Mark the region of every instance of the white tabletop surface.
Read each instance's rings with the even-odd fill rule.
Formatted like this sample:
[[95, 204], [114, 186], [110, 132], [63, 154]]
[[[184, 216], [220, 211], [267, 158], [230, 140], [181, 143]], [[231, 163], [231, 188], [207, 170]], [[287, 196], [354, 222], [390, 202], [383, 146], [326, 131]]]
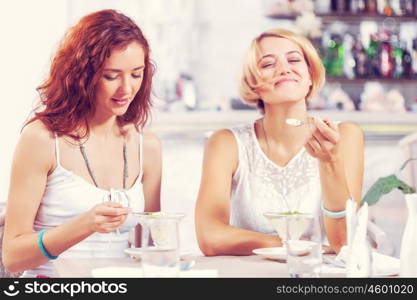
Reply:
[[[249, 256], [222, 256], [208, 257], [197, 255], [195, 257], [196, 263], [192, 270], [211, 270], [216, 269], [218, 272], [218, 277], [249, 277], [254, 278], [261, 277], [265, 278], [270, 277], [274, 278], [285, 277], [289, 277], [286, 263], [265, 259], [255, 255]], [[141, 268], [140, 262], [134, 260], [126, 257], [126, 258], [88, 258], [83, 259], [67, 258], [61, 258], [53, 262], [58, 277], [92, 277], [91, 270], [95, 268], [112, 267], [134, 267]], [[341, 274], [329, 274], [324, 277], [341, 277]]]

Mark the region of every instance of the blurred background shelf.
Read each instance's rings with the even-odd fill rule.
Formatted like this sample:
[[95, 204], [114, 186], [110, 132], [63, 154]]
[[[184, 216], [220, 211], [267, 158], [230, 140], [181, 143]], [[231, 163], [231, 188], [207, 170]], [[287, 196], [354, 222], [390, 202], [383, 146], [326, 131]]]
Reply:
[[[365, 107], [363, 95], [370, 95], [369, 90], [375, 95], [378, 88], [382, 94], [387, 95], [391, 91], [398, 92], [395, 99], [398, 103], [402, 102], [406, 110], [415, 110], [417, 104], [417, 1], [413, 0], [395, 1], [387, 1], [365, 0], [361, 1], [347, 0], [328, 0], [296, 1], [264, 0], [264, 17], [273, 27], [295, 29], [301, 32], [310, 39], [319, 52], [326, 70], [326, 83], [319, 96], [320, 100], [317, 105], [310, 106], [319, 109], [335, 109], [335, 103], [341, 100], [334, 96], [333, 91], [338, 90], [337, 96], [341, 95], [340, 91], [346, 94], [357, 110]], [[390, 111], [388, 102], [393, 99], [385, 101], [381, 96], [378, 101], [382, 106], [386, 105], [386, 111]], [[374, 84], [368, 86], [369, 81]]]
[[[208, 111], [182, 112], [172, 113], [159, 112], [155, 113], [150, 127], [156, 132], [161, 135], [173, 134], [178, 135], [184, 134], [188, 135], [193, 133], [197, 136], [224, 128], [229, 128], [241, 124], [247, 123], [261, 117], [260, 113], [256, 110], [232, 110], [224, 112]], [[356, 123], [364, 132], [366, 139], [398, 139], [414, 131], [417, 131], [417, 113], [412, 112], [402, 113], [373, 113], [359, 111], [351, 112], [324, 110], [311, 110], [310, 115], [329, 119], [335, 121], [347, 121]]]
[[337, 82], [342, 83], [359, 84], [363, 84], [368, 82], [375, 81], [380, 82], [386, 84], [412, 84], [417, 86], [417, 78], [386, 78], [382, 77], [378, 78], [355, 78], [351, 79], [343, 77], [328, 77], [330, 76], [326, 77], [326, 82], [330, 82], [332, 83]]
[[[316, 16], [321, 18], [324, 23], [339, 21], [342, 22], [352, 22], [373, 21], [382, 22], [387, 21], [387, 19], [393, 20], [397, 22], [413, 22], [417, 20], [417, 16], [409, 15], [411, 16], [390, 16], [375, 14], [352, 14], [333, 12], [335, 13], [321, 14], [316, 14]], [[294, 20], [299, 16], [297, 15], [266, 15], [266, 17], [273, 19]]]
[[336, 21], [349, 22], [375, 21], [382, 22], [388, 19], [394, 20], [398, 22], [412, 22], [417, 20], [417, 16], [390, 16], [375, 14], [353, 14], [339, 13], [335, 12], [330, 14], [317, 14], [317, 16], [321, 18], [325, 22], [332, 22]]

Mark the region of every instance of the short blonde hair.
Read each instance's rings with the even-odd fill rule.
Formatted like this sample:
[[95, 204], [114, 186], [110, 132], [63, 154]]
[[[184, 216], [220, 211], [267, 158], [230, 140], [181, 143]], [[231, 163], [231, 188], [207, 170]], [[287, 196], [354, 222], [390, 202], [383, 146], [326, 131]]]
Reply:
[[308, 67], [312, 83], [310, 90], [307, 94], [306, 99], [309, 99], [315, 95], [320, 89], [324, 83], [325, 79], [325, 70], [320, 57], [313, 45], [308, 39], [301, 35], [285, 29], [273, 29], [264, 32], [253, 40], [248, 50], [244, 59], [242, 72], [239, 85], [239, 92], [242, 100], [247, 104], [258, 105], [259, 108], [263, 110], [263, 102], [258, 93], [256, 91], [267, 83], [262, 76], [258, 67], [258, 60], [261, 54], [260, 46], [259, 45], [262, 39], [268, 37], [276, 37], [288, 39], [298, 45], [302, 51]]

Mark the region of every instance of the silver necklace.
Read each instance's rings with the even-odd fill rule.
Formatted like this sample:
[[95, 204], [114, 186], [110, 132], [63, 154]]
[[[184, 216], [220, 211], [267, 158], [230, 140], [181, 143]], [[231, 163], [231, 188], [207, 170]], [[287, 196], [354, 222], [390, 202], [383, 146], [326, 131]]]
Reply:
[[[79, 144], [80, 151], [87, 167], [89, 174], [93, 181], [96, 187], [99, 187], [93, 170], [92, 169], [90, 165], [88, 157], [86, 153], [84, 144]], [[126, 143], [124, 140], [123, 147], [123, 159], [124, 163], [123, 174], [123, 189], [126, 189], [126, 183], [128, 176], [128, 169], [127, 154], [127, 150]]]
[[[264, 123], [264, 118], [262, 118], [261, 123], [261, 125], [266, 144], [266, 155], [272, 162], [272, 160], [270, 157], [270, 150], [268, 137], [265, 130]], [[288, 211], [291, 211], [291, 208], [287, 199], [285, 192], [283, 193], [281, 193]], [[299, 201], [299, 199], [297, 199], [295, 212], [296, 211], [298, 211]]]
[[269, 157], [269, 148], [270, 150], [269, 144], [268, 137], [267, 137], [264, 125], [264, 119], [263, 117], [261, 123], [263, 134], [265, 138], [267, 151], [266, 152], [266, 156]]

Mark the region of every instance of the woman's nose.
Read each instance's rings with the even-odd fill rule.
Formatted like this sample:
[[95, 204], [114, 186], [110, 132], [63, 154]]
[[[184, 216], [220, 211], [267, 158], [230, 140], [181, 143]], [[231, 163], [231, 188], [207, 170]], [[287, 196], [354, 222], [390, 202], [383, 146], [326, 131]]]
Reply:
[[122, 94], [125, 95], [130, 95], [132, 90], [132, 86], [130, 80], [127, 78], [123, 78], [121, 85], [119, 89]]
[[279, 75], [284, 75], [289, 73], [290, 72], [290, 68], [289, 64], [285, 61], [280, 61], [282, 62], [277, 62], [276, 67], [276, 73]]

